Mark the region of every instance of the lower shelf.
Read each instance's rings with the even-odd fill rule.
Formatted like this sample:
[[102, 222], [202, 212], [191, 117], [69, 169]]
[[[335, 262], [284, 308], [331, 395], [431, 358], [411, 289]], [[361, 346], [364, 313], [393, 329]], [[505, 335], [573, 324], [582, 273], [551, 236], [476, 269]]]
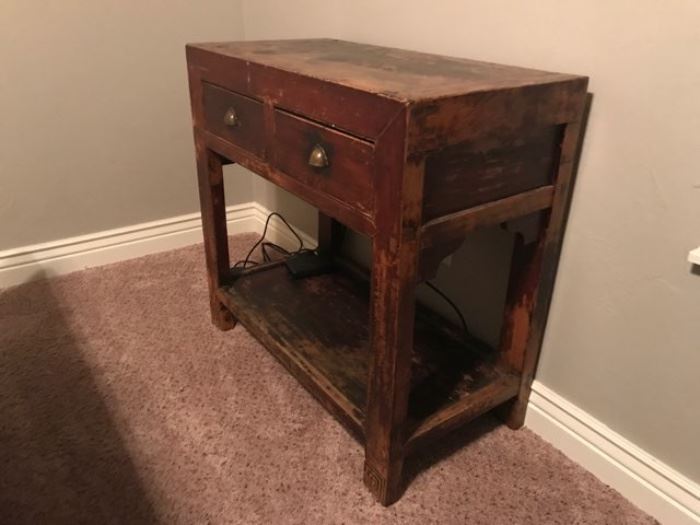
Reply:
[[[298, 280], [291, 279], [284, 265], [273, 265], [241, 276], [232, 285], [219, 289], [219, 297], [236, 318], [282, 362], [298, 380], [316, 396], [326, 408], [360, 438], [364, 438], [364, 419], [370, 358], [369, 315], [369, 287], [367, 282], [341, 270], [329, 274]], [[408, 413], [409, 448], [414, 448], [429, 438], [446, 431], [516, 396], [519, 378], [502, 370], [495, 364], [493, 352], [477, 340], [466, 342], [450, 324], [428, 311], [418, 307], [415, 326], [411, 389]]]

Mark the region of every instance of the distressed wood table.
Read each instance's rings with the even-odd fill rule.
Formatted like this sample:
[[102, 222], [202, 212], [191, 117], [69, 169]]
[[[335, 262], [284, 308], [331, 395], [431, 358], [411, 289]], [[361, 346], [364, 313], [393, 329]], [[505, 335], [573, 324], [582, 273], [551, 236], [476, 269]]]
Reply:
[[[186, 46], [212, 320], [223, 331], [240, 321], [332, 414], [365, 444], [364, 482], [381, 503], [390, 504], [400, 496], [402, 467], [405, 456], [480, 414], [495, 408], [510, 428], [521, 427], [539, 351], [561, 243], [586, 95], [587, 78], [326, 39], [195, 44]], [[276, 263], [234, 273], [228, 255], [222, 164], [236, 162], [315, 206], [319, 211], [319, 249], [334, 255], [337, 263], [333, 273], [292, 281], [284, 266]], [[507, 223], [524, 215], [536, 220], [538, 233], [530, 243], [516, 230], [500, 346], [491, 350], [415, 302], [415, 286], [435, 275], [440, 261], [455, 250], [474, 228]], [[346, 226], [372, 238], [373, 265], [367, 273], [346, 262], [338, 252], [340, 236]]]

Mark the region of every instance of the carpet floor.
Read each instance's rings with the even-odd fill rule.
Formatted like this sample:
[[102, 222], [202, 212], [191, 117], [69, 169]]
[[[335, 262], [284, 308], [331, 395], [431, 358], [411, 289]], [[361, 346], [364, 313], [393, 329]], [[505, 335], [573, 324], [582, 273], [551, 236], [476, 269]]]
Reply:
[[[512, 432], [487, 416], [444, 440], [440, 446], [408, 462], [406, 469], [410, 482], [401, 501], [386, 509], [374, 503], [361, 481], [363, 453], [361, 448], [241, 326], [222, 334], [209, 323], [202, 249], [199, 245], [0, 290], [0, 522], [4, 524], [224, 524], [386, 524], [648, 524], [656, 522], [527, 429]], [[255, 237], [246, 234], [231, 239], [232, 259], [242, 256]]]

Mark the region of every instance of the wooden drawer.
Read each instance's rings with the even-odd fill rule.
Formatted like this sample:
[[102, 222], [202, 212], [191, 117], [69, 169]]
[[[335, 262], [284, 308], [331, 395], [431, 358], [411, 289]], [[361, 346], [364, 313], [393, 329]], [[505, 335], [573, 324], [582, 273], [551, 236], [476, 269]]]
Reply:
[[265, 158], [265, 140], [263, 110], [263, 104], [256, 100], [218, 87], [204, 82], [203, 87], [203, 97], [205, 125], [207, 130], [261, 158]]
[[[373, 198], [374, 149], [371, 143], [328, 128], [278, 109], [274, 114], [275, 128], [275, 164], [279, 170], [308, 186], [316, 188], [364, 212], [372, 210]], [[322, 151], [316, 160], [327, 159], [327, 165], [314, 167], [311, 157], [315, 147], [318, 154], [321, 147]]]

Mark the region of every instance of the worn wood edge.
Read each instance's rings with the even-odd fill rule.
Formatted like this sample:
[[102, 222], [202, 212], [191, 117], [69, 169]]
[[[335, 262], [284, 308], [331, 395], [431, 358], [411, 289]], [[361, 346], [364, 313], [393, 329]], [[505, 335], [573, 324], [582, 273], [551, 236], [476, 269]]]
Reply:
[[206, 147], [196, 134], [195, 136], [196, 159], [198, 190], [202, 220], [203, 242], [212, 323], [221, 330], [229, 330], [235, 326], [236, 321], [218, 299], [215, 291], [226, 282], [229, 277], [230, 269], [230, 259], [226, 216], [223, 171], [221, 157]]
[[[395, 107], [404, 105], [404, 102], [385, 94], [366, 91], [359, 88], [337, 83], [331, 80], [278, 67], [271, 67], [263, 63], [230, 55], [221, 54], [213, 50], [201, 47], [202, 43], [190, 43], [185, 46], [186, 59], [189, 65], [200, 69], [205, 80], [220, 87], [247, 95], [253, 98], [273, 98], [275, 107], [315, 120], [328, 126], [334, 126], [358, 137], [374, 141], [385, 127], [382, 117], [386, 119], [395, 111]], [[352, 98], [372, 105], [379, 116], [375, 126], [369, 125], [366, 118], [355, 119], [352, 126], [340, 126], [331, 119], [325, 119], [301, 109], [298, 104], [293, 104], [291, 99], [265, 85], [271, 74], [277, 74], [285, 78], [280, 83], [292, 85], [309, 82], [319, 86], [321, 91], [340, 93], [344, 98]], [[236, 82], [223, 72], [233, 71], [242, 72]]]
[[245, 308], [240, 307], [232, 298], [230, 293], [223, 287], [217, 291], [217, 295], [221, 301], [233, 314], [238, 320], [299, 382], [303, 386], [312, 394], [331, 415], [335, 416], [351, 434], [361, 442], [364, 442], [364, 423], [359, 414], [362, 410], [350, 402], [341, 391], [336, 388], [313, 364], [299, 355], [289, 353], [276, 342], [274, 338], [267, 333], [259, 322], [255, 322], [248, 314]]
[[456, 240], [479, 227], [497, 224], [550, 207], [553, 200], [554, 188], [551, 184], [539, 188], [449, 214], [426, 222], [421, 229], [421, 249], [426, 249], [440, 243]]
[[408, 438], [406, 444], [406, 453], [412, 453], [439, 438], [512, 398], [516, 397], [519, 389], [519, 377], [509, 374], [503, 374], [494, 381], [473, 393], [443, 408], [422, 421]]
[[[566, 125], [562, 139], [560, 161], [554, 183], [555, 189], [551, 206], [545, 215], [547, 226], [542, 238], [541, 265], [539, 272], [539, 281], [534, 297], [530, 329], [522, 367], [520, 392], [517, 400], [506, 410], [501, 412], [506, 423], [512, 428], [518, 428], [524, 424], [531, 385], [538, 363], [545, 330], [561, 253], [576, 176], [575, 170], [580, 152], [575, 151], [582, 146], [581, 131], [585, 122], [579, 118]], [[578, 105], [581, 111], [584, 111], [587, 97], [584, 90]]]
[[[493, 97], [518, 97], [529, 91], [544, 91], [536, 99], [546, 105], [538, 111], [537, 120], [523, 119], [519, 122], [511, 117], [507, 120], [511, 133], [529, 127], [538, 126], [542, 127], [560, 125], [577, 120], [581, 114], [575, 104], [564, 108], [555, 104], [551, 106], [549, 100], [555, 98], [550, 92], [567, 91], [571, 100], [575, 100], [578, 94], [585, 96], [589, 77], [577, 75], [562, 75], [562, 78], [542, 82], [528, 83], [517, 86], [507, 86], [474, 90], [470, 92], [416, 101], [410, 104], [410, 121], [408, 141], [408, 148], [412, 155], [423, 155], [429, 151], [462, 142], [473, 141], [490, 134], [494, 131], [489, 125], [476, 126], [464, 125], [464, 119], [474, 112], [471, 106], [476, 98], [487, 95]], [[447, 137], [435, 129], [425, 130], [420, 122], [420, 112], [429, 107], [441, 105], [440, 111], [460, 112], [460, 119], [452, 119], [452, 122], [461, 122], [460, 127], [451, 130]]]
[[411, 355], [414, 349], [414, 293], [421, 212], [423, 173], [416, 162], [407, 162], [406, 136], [408, 112], [404, 110], [396, 116], [377, 142], [375, 162], [375, 222], [377, 231], [372, 240], [372, 267], [370, 293], [370, 359], [365, 428], [366, 433], [364, 483], [381, 504], [388, 505], [399, 499], [402, 489], [402, 471], [404, 459], [404, 426], [408, 410], [411, 378]]
[[[198, 53], [221, 56], [241, 62], [246, 62], [259, 67], [273, 67], [291, 75], [301, 76], [355, 91], [365, 92], [381, 98], [402, 103], [409, 102], [420, 102], [426, 100], [436, 100], [463, 95], [465, 91], [456, 89], [454, 93], [418, 95], [412, 98], [401, 96], [395, 93], [379, 90], [367, 91], [358, 87], [351, 86], [308, 72], [301, 73], [292, 68], [285, 68], [281, 66], [270, 66], [263, 61], [259, 61], [248, 56], [244, 58], [233, 55], [225, 54], [212, 50], [209, 46], [230, 43], [226, 41], [207, 41], [205, 42], [190, 42], [185, 45], [187, 56], [195, 58]], [[477, 93], [483, 91], [492, 91], [500, 89], [516, 89], [536, 85], [570, 82], [579, 80], [587, 77], [581, 75], [551, 71], [542, 69], [475, 59], [461, 56], [439, 54], [391, 46], [379, 46], [367, 43], [331, 38], [313, 38], [309, 39], [291, 39], [295, 40], [304, 40], [335, 41], [369, 46], [375, 48], [382, 48], [388, 50], [411, 53], [415, 56], [445, 58], [458, 61], [464, 61], [466, 66], [476, 63], [484, 65], [491, 65], [546, 75], [546, 78], [528, 82], [524, 81], [503, 87], [493, 87], [482, 89], [472, 89], [466, 93]], [[270, 40], [264, 39], [257, 42], [264, 42]]]
[[373, 151], [375, 148], [376, 139], [356, 135], [351, 132], [340, 128], [336, 128], [322, 121], [303, 114], [279, 107], [273, 107], [273, 111], [299, 121], [305, 125], [321, 129], [325, 132], [337, 137], [342, 140], [351, 141], [354, 145], [370, 147]]
[[597, 419], [539, 381], [534, 380], [525, 423], [526, 427], [550, 443], [587, 470], [662, 523], [688, 525], [700, 523], [700, 484], [688, 478], [613, 430]]
[[227, 284], [232, 284], [235, 280], [277, 267], [285, 264], [285, 259], [279, 259], [265, 262], [260, 262], [246, 268], [240, 267], [236, 268], [233, 262], [230, 269], [229, 278]]
[[[196, 62], [199, 55], [211, 59], [219, 59], [223, 58], [228, 61], [236, 64], [250, 66], [261, 69], [274, 69], [286, 75], [292, 80], [298, 78], [311, 79], [322, 84], [345, 90], [350, 93], [365, 94], [375, 97], [381, 102], [388, 104], [393, 103], [403, 103], [407, 100], [391, 93], [387, 93], [379, 91], [367, 91], [354, 86], [350, 86], [324, 77], [307, 72], [303, 73], [297, 71], [291, 68], [286, 68], [280, 65], [276, 66], [271, 66], [262, 61], [258, 61], [248, 57], [244, 58], [232, 55], [220, 53], [205, 46], [214, 45], [227, 42], [192, 42], [185, 44], [186, 57], [194, 62]], [[334, 40], [332, 39], [318, 39], [321, 40]]]

